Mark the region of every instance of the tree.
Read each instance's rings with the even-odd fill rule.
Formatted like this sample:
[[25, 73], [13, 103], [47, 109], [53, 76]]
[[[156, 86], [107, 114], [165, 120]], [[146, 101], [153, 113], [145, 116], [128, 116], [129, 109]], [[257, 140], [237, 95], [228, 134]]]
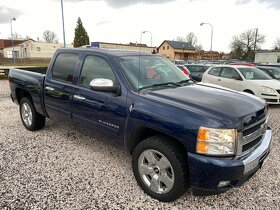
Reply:
[[187, 42], [189, 43], [197, 49], [199, 50], [202, 49], [202, 46], [197, 44], [198, 42], [196, 35], [192, 32], [190, 32], [190, 34], [189, 32], [185, 38], [184, 38], [180, 36], [178, 36], [176, 37], [176, 41]]
[[13, 39], [12, 38], [16, 40], [17, 39], [22, 39], [22, 36], [16, 32], [15, 32], [9, 36], [9, 39]]
[[192, 46], [196, 46], [197, 44], [197, 39], [196, 35], [192, 32], [191, 31], [188, 35], [187, 33], [186, 39], [185, 37], [186, 42], [190, 43]]
[[235, 55], [235, 57], [239, 57], [247, 60], [252, 61], [254, 60], [255, 52], [255, 50], [260, 49], [260, 47], [265, 41], [265, 35], [263, 35], [257, 32], [258, 31], [254, 29], [250, 29], [242, 33], [238, 36], [234, 35], [230, 45], [231, 51], [231, 53]]
[[280, 38], [277, 38], [275, 42], [274, 43], [273, 48], [276, 50], [280, 50]]
[[74, 47], [79, 47], [85, 45], [89, 45], [89, 37], [83, 25], [80, 17], [78, 17], [77, 24], [75, 30], [74, 44], [73, 42]]
[[58, 43], [58, 39], [56, 34], [53, 32], [49, 30], [45, 30], [43, 33], [43, 40], [48, 43]]

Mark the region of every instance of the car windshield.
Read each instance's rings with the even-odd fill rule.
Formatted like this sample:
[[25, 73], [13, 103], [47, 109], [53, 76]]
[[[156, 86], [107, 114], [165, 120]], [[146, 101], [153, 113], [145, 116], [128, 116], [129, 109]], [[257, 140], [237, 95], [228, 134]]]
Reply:
[[192, 72], [204, 72], [210, 67], [208, 66], [202, 66], [190, 65], [186, 65], [187, 68]]
[[276, 79], [280, 79], [280, 68], [270, 68], [272, 69], [267, 69], [267, 71], [269, 71]]
[[271, 80], [272, 78], [268, 75], [262, 71], [256, 68], [251, 68], [241, 67], [237, 69], [242, 73], [242, 74], [245, 78], [247, 80]]
[[178, 85], [177, 83], [190, 80], [191, 79], [187, 76], [178, 68], [168, 60], [160, 56], [148, 55], [134, 56], [127, 56], [119, 57], [118, 60], [124, 71], [126, 77], [129, 83], [134, 90], [139, 90], [151, 87], [160, 87], [160, 85], [168, 85], [173, 84]]

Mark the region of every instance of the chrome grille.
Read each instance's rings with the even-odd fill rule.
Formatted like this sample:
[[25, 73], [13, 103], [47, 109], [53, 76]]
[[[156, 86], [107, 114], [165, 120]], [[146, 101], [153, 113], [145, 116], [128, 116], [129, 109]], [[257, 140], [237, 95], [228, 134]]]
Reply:
[[267, 127], [267, 117], [264, 118], [246, 127], [239, 133], [238, 138], [238, 142], [237, 155], [244, 155], [251, 151], [253, 149], [257, 147], [261, 142], [266, 131]]

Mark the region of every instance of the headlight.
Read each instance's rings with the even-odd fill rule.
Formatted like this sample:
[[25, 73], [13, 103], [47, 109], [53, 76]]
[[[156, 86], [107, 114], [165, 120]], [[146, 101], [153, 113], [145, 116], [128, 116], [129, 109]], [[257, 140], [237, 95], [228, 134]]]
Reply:
[[271, 94], [276, 93], [274, 89], [267, 87], [263, 86], [262, 88], [261, 86], [261, 92], [264, 93]]
[[217, 129], [202, 127], [200, 127], [199, 130], [197, 138], [196, 152], [198, 153], [212, 155], [234, 155], [236, 150], [237, 129]]

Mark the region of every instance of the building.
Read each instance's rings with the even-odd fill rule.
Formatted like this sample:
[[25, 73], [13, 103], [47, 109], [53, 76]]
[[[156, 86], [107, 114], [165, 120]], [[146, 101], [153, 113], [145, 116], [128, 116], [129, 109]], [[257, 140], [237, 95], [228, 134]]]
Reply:
[[273, 64], [280, 63], [280, 50], [264, 50], [256, 52], [255, 57], [255, 62], [258, 63]]
[[14, 39], [16, 40], [8, 39], [0, 39], [0, 57], [3, 57], [3, 49], [5, 48], [12, 47], [14, 42], [14, 46], [18, 46], [17, 45], [22, 43], [28, 40], [24, 39]]
[[[31, 39], [30, 39], [19, 44], [14, 47], [15, 55], [16, 58], [51, 58], [56, 50], [60, 48], [63, 48], [64, 46], [63, 44], [55, 43], [37, 42]], [[7, 47], [2, 50], [3, 56], [4, 57], [8, 58], [12, 58], [12, 54], [13, 48], [11, 47]], [[71, 49], [72, 45], [68, 45], [66, 47]]]
[[197, 57], [198, 53], [196, 50], [196, 48], [189, 43], [188, 42], [174, 41], [165, 40], [158, 48], [158, 53], [167, 58], [171, 60], [193, 60]]
[[156, 47], [149, 47], [145, 44], [138, 44], [134, 43], [124, 44], [111, 43], [103, 42], [91, 42], [91, 48], [95, 48], [112, 49], [126, 50], [137, 51], [154, 52], [156, 52]]
[[197, 59], [200, 60], [217, 60], [222, 59], [222, 55], [219, 52], [215, 51], [207, 51], [201, 50], [203, 51], [199, 51], [198, 54]]

